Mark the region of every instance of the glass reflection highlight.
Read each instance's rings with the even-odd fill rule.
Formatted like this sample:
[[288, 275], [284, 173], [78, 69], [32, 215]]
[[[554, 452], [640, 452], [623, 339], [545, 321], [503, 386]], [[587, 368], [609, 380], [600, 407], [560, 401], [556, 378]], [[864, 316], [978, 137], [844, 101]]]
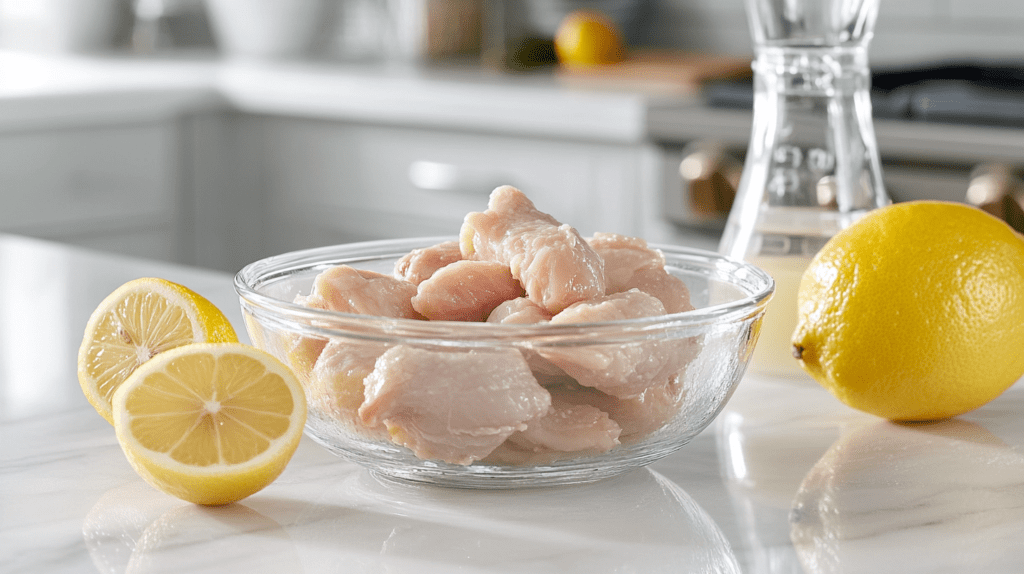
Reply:
[[797, 493], [791, 515], [791, 539], [806, 573], [870, 572], [963, 572], [1016, 571], [1024, 561], [1024, 551], [1018, 542], [1024, 537], [1024, 456], [981, 425], [960, 418], [930, 423], [902, 424], [880, 421], [854, 428], [837, 440], [805, 477]]
[[231, 505], [209, 508], [187, 504], [154, 490], [140, 480], [112, 489], [99, 499], [83, 523], [83, 539], [99, 572], [169, 571], [208, 572], [224, 571], [444, 573], [453, 572], [519, 572], [542, 573], [641, 572], [654, 574], [683, 572], [737, 574], [741, 571], [729, 544], [716, 523], [681, 487], [646, 468], [589, 485], [494, 491], [443, 488], [379, 479], [363, 469], [331, 463], [307, 478]]
[[[306, 547], [318, 549], [315, 571], [324, 570], [341, 555], [358, 555], [352, 565], [356, 571], [421, 572], [423, 563], [437, 564], [437, 571], [590, 572], [740, 572], [739, 566], [724, 535], [706, 512], [681, 488], [650, 469], [640, 469], [629, 474], [588, 485], [507, 491], [477, 491], [418, 486], [376, 478], [362, 471], [336, 484], [328, 499], [349, 502], [312, 506], [288, 532]], [[369, 555], [360, 549], [379, 548], [379, 554]]]
[[302, 572], [303, 568], [295, 544], [277, 521], [243, 504], [238, 503], [214, 507], [207, 507], [186, 503], [158, 492], [140, 480], [108, 491], [94, 506], [83, 523], [83, 539], [94, 564], [100, 573], [236, 571], [241, 572]]

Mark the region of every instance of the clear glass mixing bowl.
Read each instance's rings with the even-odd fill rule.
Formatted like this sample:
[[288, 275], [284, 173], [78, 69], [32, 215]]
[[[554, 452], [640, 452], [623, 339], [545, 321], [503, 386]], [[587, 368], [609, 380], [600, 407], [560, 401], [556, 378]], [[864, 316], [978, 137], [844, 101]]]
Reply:
[[[674, 453], [703, 430], [723, 408], [744, 372], [758, 335], [760, 321], [775, 286], [771, 277], [756, 267], [712, 252], [653, 244], [665, 254], [667, 270], [687, 284], [695, 310], [655, 317], [595, 323], [514, 325], [384, 318], [308, 308], [293, 302], [297, 295], [308, 295], [317, 274], [339, 263], [391, 275], [395, 262], [410, 251], [453, 239], [440, 237], [363, 242], [306, 250], [270, 257], [247, 265], [234, 278], [251, 343], [289, 364], [305, 386], [309, 408], [306, 434], [331, 451], [382, 476], [439, 485], [478, 488], [507, 488], [592, 482], [643, 466]], [[316, 358], [329, 341], [356, 354], [402, 345], [444, 353], [458, 353], [516, 349], [529, 359], [555, 352], [608, 354], [621, 350], [632, 352], [682, 352], [686, 357], [659, 388], [672, 392], [626, 400], [606, 396], [576, 384], [566, 374], [553, 375], [535, 360], [530, 363], [538, 380], [552, 391], [603, 409], [624, 429], [618, 444], [606, 452], [527, 452], [499, 447], [492, 455], [467, 465], [421, 459], [383, 433], [361, 429], [355, 411], [362, 400], [360, 383], [344, 386], [317, 377]]]

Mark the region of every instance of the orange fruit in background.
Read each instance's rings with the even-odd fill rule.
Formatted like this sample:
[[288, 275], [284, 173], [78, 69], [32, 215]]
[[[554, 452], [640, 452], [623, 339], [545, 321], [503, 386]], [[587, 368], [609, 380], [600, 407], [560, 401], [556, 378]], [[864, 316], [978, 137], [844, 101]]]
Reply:
[[1024, 375], [1024, 238], [1003, 221], [975, 207], [953, 202], [913, 201], [893, 205], [873, 211], [829, 240], [813, 260], [801, 279], [798, 300], [798, 324], [792, 338], [794, 352], [804, 369], [848, 406], [892, 420], [911, 421], [935, 420], [965, 413], [991, 401]]
[[564, 18], [557, 29], [554, 40], [555, 51], [560, 64], [571, 66], [586, 66], [617, 63], [623, 60], [626, 52], [623, 38], [616, 24], [608, 17], [601, 12], [590, 10], [579, 10], [571, 13]]

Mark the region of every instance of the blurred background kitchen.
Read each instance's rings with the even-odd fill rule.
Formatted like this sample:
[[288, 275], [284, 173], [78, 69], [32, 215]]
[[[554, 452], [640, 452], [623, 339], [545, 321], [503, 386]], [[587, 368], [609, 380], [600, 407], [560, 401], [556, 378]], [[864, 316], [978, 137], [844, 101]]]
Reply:
[[[0, 230], [123, 253], [235, 271], [250, 260], [298, 248], [385, 237], [456, 234], [465, 212], [484, 210], [489, 190], [505, 182], [522, 188], [540, 207], [585, 232], [612, 231], [714, 250], [739, 176], [751, 126], [750, 35], [741, 0], [0, 0]], [[1024, 161], [1024, 13], [1014, 0], [883, 0], [870, 50], [876, 130], [888, 193], [897, 201], [932, 198], [979, 204], [1020, 226]], [[556, 65], [551, 41], [564, 15], [583, 8], [599, 9], [615, 20], [630, 47], [630, 59], [618, 65], [573, 72]]]

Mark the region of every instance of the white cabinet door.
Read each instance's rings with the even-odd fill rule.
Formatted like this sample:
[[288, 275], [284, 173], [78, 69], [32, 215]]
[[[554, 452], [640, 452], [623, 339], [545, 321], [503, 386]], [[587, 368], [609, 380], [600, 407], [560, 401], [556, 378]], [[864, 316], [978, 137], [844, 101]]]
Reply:
[[176, 135], [173, 122], [128, 126], [96, 126], [69, 129], [0, 133], [0, 196], [4, 205], [0, 212], [0, 230], [115, 250], [128, 254], [171, 259], [178, 258], [177, 232], [180, 210], [177, 186]]
[[488, 195], [496, 185], [510, 184], [521, 188], [540, 209], [588, 234], [598, 230], [637, 234], [643, 153], [639, 147], [588, 142], [519, 137], [463, 132], [366, 125], [281, 118], [266, 118], [261, 136], [264, 143], [262, 167], [268, 191], [268, 249], [275, 252], [346, 241], [411, 236], [457, 235], [465, 213], [486, 210]]
[[260, 118], [217, 110], [194, 113], [182, 118], [181, 127], [183, 175], [181, 185], [188, 216], [184, 219], [182, 242], [185, 262], [234, 273], [246, 264], [267, 255], [263, 248], [265, 231], [264, 179], [261, 167], [261, 127]]

